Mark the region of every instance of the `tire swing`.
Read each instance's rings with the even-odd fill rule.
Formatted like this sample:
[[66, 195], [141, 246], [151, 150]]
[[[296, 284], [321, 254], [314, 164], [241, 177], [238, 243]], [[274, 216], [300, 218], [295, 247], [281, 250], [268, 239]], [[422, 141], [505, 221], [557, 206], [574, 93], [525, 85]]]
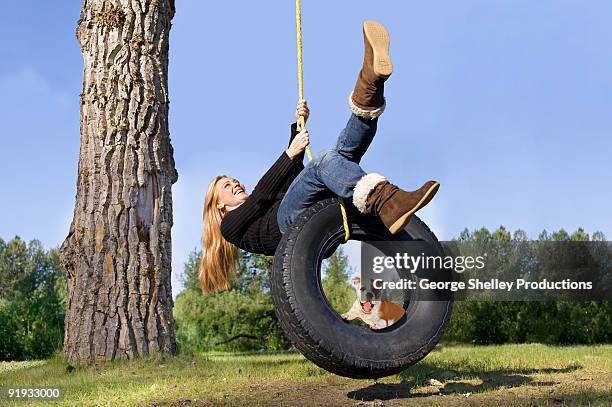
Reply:
[[[323, 292], [321, 281], [321, 263], [339, 244], [344, 243], [344, 230], [338, 200], [331, 198], [319, 202], [306, 210], [286, 232], [275, 254], [271, 276], [271, 293], [277, 316], [285, 333], [297, 349], [307, 358], [322, 368], [338, 375], [361, 379], [382, 377], [398, 373], [422, 359], [434, 348], [440, 339], [451, 315], [452, 302], [446, 292], [428, 292], [426, 301], [419, 301], [419, 290], [405, 291], [404, 305], [405, 315], [390, 327], [376, 331], [369, 330], [346, 322], [332, 309]], [[405, 230], [392, 236], [378, 218], [361, 214], [349, 207], [351, 239], [370, 242], [375, 246], [377, 242], [422, 240], [433, 244], [442, 255], [442, 250], [435, 236], [421, 220], [414, 215]]]
[[[376, 247], [377, 242], [422, 240], [433, 245], [437, 254], [443, 255], [443, 251], [435, 236], [421, 220], [413, 216], [403, 232], [392, 235], [377, 217], [361, 214], [351, 205], [345, 206], [341, 199], [328, 198], [321, 201], [304, 211], [285, 233], [275, 253], [271, 275], [271, 292], [276, 314], [286, 335], [304, 356], [320, 367], [338, 375], [361, 379], [382, 377], [398, 373], [422, 359], [434, 348], [440, 339], [451, 315], [452, 301], [447, 292], [429, 291], [425, 301], [419, 290], [405, 290], [403, 301], [405, 313], [403, 317], [387, 328], [375, 331], [368, 330], [344, 321], [331, 307], [324, 294], [321, 282], [321, 263], [341, 244], [350, 239], [367, 242]], [[296, 0], [296, 11], [299, 97], [303, 100], [301, 21], [300, 0]], [[401, 276], [414, 279], [423, 277], [415, 274]], [[377, 247], [388, 255], [389, 246]], [[305, 128], [303, 117], [300, 121], [301, 128]], [[307, 156], [311, 159], [311, 151], [307, 148]], [[449, 278], [445, 275], [433, 278]]]

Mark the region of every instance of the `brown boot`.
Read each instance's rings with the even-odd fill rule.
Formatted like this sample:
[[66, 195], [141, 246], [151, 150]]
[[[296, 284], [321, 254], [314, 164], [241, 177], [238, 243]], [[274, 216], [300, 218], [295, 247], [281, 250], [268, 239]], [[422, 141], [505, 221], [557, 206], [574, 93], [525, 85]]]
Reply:
[[415, 212], [425, 206], [433, 197], [436, 193], [440, 184], [435, 181], [428, 181], [420, 188], [414, 191], [409, 192], [405, 191], [390, 183], [385, 178], [374, 172], [363, 177], [357, 184], [354, 191], [353, 202], [360, 212], [379, 216], [387, 228], [394, 234], [403, 229]]
[[377, 22], [369, 20], [363, 23], [364, 47], [364, 61], [353, 92], [349, 98], [349, 105], [354, 113], [358, 116], [370, 119], [373, 119], [381, 115], [385, 108], [384, 89], [384, 83], [391, 74], [393, 69], [392, 63], [388, 52], [390, 41], [389, 33], [383, 25]]

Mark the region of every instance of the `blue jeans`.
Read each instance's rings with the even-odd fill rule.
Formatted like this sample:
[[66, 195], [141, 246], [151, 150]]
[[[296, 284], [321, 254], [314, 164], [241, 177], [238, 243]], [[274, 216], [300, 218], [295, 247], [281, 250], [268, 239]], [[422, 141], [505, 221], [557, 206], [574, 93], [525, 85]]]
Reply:
[[349, 119], [347, 124], [340, 134], [335, 148], [323, 151], [307, 164], [290, 185], [282, 200], [277, 213], [277, 220], [280, 231], [284, 234], [290, 224], [306, 209], [331, 192], [342, 198], [351, 198], [356, 184], [366, 174], [358, 164], [374, 138], [377, 128], [378, 119], [373, 120], [361, 118], [353, 114]]

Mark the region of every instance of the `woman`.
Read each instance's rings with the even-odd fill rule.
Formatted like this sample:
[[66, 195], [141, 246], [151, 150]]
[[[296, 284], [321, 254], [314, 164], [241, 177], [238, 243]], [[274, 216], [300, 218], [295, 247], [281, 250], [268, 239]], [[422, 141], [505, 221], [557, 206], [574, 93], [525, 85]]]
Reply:
[[[292, 134], [288, 147], [258, 182], [251, 195], [246, 192], [246, 187], [237, 180], [226, 176], [217, 176], [210, 184], [205, 198], [204, 215], [204, 248], [199, 277], [204, 292], [219, 291], [229, 288], [228, 278], [234, 274], [237, 260], [238, 248], [254, 253], [273, 255], [282, 235], [301, 212], [325, 196], [332, 193], [342, 198], [350, 198], [359, 212], [379, 216], [392, 233], [402, 230], [414, 212], [426, 205], [437, 192], [440, 183], [429, 181], [416, 191], [408, 192], [401, 190], [377, 173], [366, 174], [358, 164], [376, 134], [378, 118], [385, 108], [384, 83], [392, 73], [392, 64], [388, 53], [389, 35], [385, 27], [375, 21], [366, 21], [363, 26], [365, 51], [363, 65], [349, 101], [352, 114], [345, 129], [340, 134], [335, 148], [321, 153], [304, 167], [302, 163], [305, 147], [310, 143], [307, 131], [297, 132], [296, 124], [292, 124]], [[302, 116], [307, 120], [309, 113], [306, 101], [299, 101], [296, 110], [296, 119]]]

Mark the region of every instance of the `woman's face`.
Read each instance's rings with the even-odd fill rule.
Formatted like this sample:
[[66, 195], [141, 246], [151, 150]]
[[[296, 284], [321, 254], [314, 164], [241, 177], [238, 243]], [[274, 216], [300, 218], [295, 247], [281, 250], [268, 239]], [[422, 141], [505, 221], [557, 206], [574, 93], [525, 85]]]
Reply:
[[246, 201], [248, 197], [245, 186], [237, 180], [227, 177], [222, 177], [217, 183], [215, 187], [218, 195], [218, 200], [217, 207], [225, 211], [230, 211]]

